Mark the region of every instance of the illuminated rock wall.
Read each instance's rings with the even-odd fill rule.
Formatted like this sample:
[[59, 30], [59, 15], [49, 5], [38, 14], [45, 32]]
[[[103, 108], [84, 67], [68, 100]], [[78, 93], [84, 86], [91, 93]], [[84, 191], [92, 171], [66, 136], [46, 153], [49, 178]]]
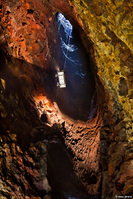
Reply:
[[[113, 198], [112, 194], [115, 195], [131, 195], [133, 192], [132, 177], [133, 179], [132, 149], [133, 145], [132, 144], [133, 139], [132, 135], [133, 129], [132, 123], [133, 119], [133, 92], [132, 88], [133, 82], [133, 73], [132, 66], [133, 62], [132, 51], [133, 44], [132, 27], [133, 14], [132, 5], [132, 1], [70, 1], [74, 7], [73, 8], [77, 18], [80, 18], [84, 32], [93, 43], [94, 49], [94, 54], [96, 62], [96, 67], [97, 73], [103, 85], [108, 98], [107, 105], [112, 117], [108, 120], [108, 113], [104, 112], [104, 125], [106, 126], [101, 132], [101, 147], [103, 166], [107, 160], [108, 162], [108, 168], [102, 168], [109, 171], [107, 172], [103, 172], [103, 192], [102, 198]], [[113, 193], [111, 193], [111, 187], [113, 187]], [[109, 145], [108, 152], [106, 150]], [[108, 160], [106, 159], [106, 155], [108, 156]], [[106, 186], [109, 192], [105, 189]]]
[[[90, 55], [93, 62], [92, 70], [95, 76], [97, 93], [97, 103], [100, 111], [90, 125], [89, 130], [84, 126], [84, 131], [80, 130], [80, 125], [67, 124], [65, 132], [63, 136], [66, 147], [70, 149], [74, 155], [73, 162], [77, 176], [82, 179], [85, 186], [89, 193], [96, 192], [102, 192], [101, 198], [106, 199], [112, 199], [117, 195], [133, 195], [133, 157], [132, 153], [133, 147], [133, 128], [132, 124], [133, 118], [133, 93], [132, 48], [133, 44], [132, 27], [133, 12], [132, 7], [132, 1], [123, 1], [114, 0], [110, 1], [92, 0], [61, 0], [45, 1], [32, 0], [4, 1], [0, 1], [0, 8], [1, 28], [0, 32], [1, 56], [6, 58], [1, 59], [1, 96], [0, 101], [2, 133], [0, 134], [2, 146], [0, 154], [1, 156], [1, 197], [6, 198], [17, 195], [20, 198], [28, 198], [41, 197], [50, 191], [46, 178], [47, 172], [42, 174], [42, 167], [48, 164], [40, 163], [38, 159], [34, 165], [36, 153], [33, 151], [33, 160], [26, 153], [20, 141], [24, 135], [26, 140], [27, 151], [33, 150], [32, 145], [27, 145], [35, 140], [40, 141], [41, 137], [36, 136], [41, 130], [34, 131], [34, 119], [37, 120], [36, 109], [35, 104], [33, 109], [29, 111], [32, 103], [27, 93], [35, 91], [39, 92], [43, 92], [43, 87], [47, 91], [51, 92], [52, 81], [49, 77], [49, 73], [43, 71], [49, 69], [52, 71], [56, 65], [53, 55], [57, 51], [56, 45], [59, 42], [58, 37], [57, 26], [55, 22], [55, 14], [60, 11], [66, 16], [77, 29], [87, 51]], [[40, 143], [36, 143], [36, 150], [40, 150], [44, 157], [47, 152], [41, 151]], [[87, 173], [91, 167], [95, 175], [88, 178]], [[96, 132], [96, 141], [92, 147], [90, 147], [90, 140], [95, 141], [95, 137], [92, 132]], [[12, 122], [16, 120], [18, 118], [17, 123], [18, 129], [15, 130]], [[35, 127], [42, 125], [39, 120]], [[42, 196], [37, 196], [36, 192], [38, 195], [41, 189]], [[54, 114], [52, 107], [48, 111]], [[20, 124], [20, 120], [24, 120], [24, 124]], [[23, 176], [19, 176], [22, 169]], [[99, 173], [98, 179], [94, 176]], [[34, 181], [34, 187], [30, 186]], [[91, 153], [87, 152], [91, 148]], [[47, 132], [51, 131], [55, 131], [48, 129]], [[32, 141], [29, 138], [33, 136]], [[38, 161], [40, 166], [37, 170], [38, 166]], [[91, 180], [95, 178], [92, 184]], [[20, 188], [18, 190], [18, 181]], [[28, 101], [30, 105], [26, 105]], [[101, 127], [103, 119], [103, 127]], [[99, 163], [99, 156], [101, 159]], [[102, 118], [101, 111], [103, 112]], [[26, 125], [30, 122], [29, 126]]]

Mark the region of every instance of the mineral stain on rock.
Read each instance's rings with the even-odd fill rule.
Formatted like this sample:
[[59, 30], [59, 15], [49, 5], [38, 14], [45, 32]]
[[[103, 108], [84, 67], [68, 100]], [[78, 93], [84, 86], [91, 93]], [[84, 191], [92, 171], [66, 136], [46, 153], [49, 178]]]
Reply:
[[125, 79], [125, 78], [120, 77], [120, 80], [118, 86], [119, 84], [119, 95], [122, 96], [126, 96], [128, 93], [128, 88], [127, 83]]

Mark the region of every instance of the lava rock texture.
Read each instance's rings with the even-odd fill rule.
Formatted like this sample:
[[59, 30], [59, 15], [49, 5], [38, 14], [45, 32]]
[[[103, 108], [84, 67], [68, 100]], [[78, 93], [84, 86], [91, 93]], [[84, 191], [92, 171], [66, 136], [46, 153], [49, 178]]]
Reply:
[[[48, 180], [47, 163], [48, 158], [50, 162], [50, 155], [49, 144], [55, 142], [62, 145], [71, 160], [73, 170], [84, 190], [85, 196], [79, 196], [81, 199], [86, 198], [96, 197], [104, 199], [112, 199], [118, 196], [133, 196], [133, 102], [133, 81], [132, 56], [133, 38], [132, 34], [133, 4], [132, 0], [92, 0], [18, 0], [14, 1], [6, 0], [0, 0], [0, 56], [1, 60], [0, 67], [0, 159], [0, 198], [5, 199], [9, 198], [14, 199], [40, 199], [42, 198], [47, 199], [52, 196], [51, 192], [52, 182], [50, 187]], [[54, 58], [59, 40], [59, 35], [55, 17], [57, 12], [63, 13], [77, 30], [80, 37], [93, 63], [91, 67], [96, 82], [97, 102], [97, 110], [92, 119], [86, 122], [78, 121], [74, 121], [61, 113], [56, 104], [53, 96], [54, 72], [57, 64]]]

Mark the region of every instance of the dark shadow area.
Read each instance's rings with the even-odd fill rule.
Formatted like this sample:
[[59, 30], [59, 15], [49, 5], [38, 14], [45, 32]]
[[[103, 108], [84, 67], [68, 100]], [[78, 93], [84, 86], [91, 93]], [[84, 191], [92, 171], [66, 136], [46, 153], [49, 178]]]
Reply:
[[[23, 151], [27, 151], [31, 143], [36, 143], [37, 141], [45, 139], [49, 141], [53, 139], [48, 148], [48, 176], [53, 192], [53, 199], [66, 199], [70, 198], [74, 199], [92, 199], [99, 198], [99, 196], [88, 196], [85, 191], [83, 185], [74, 172], [71, 160], [65, 149], [65, 147], [60, 144], [56, 143], [54, 136], [55, 131], [49, 127], [41, 128], [39, 130], [38, 126], [42, 123], [40, 123], [39, 118], [35, 109], [34, 103], [30, 100], [30, 95], [32, 99], [32, 92], [35, 90], [39, 91], [40, 88], [44, 88], [44, 94], [48, 94], [47, 95], [52, 102], [55, 98], [57, 89], [56, 85], [55, 76], [55, 70], [47, 70], [47, 71], [40, 67], [26, 62], [26, 61], [15, 58], [6, 54], [2, 51], [0, 51], [1, 60], [0, 77], [4, 79], [6, 83], [4, 93], [5, 102], [4, 106], [8, 114], [8, 118], [1, 120], [4, 129], [5, 125], [7, 130], [14, 132], [17, 136], [17, 141]], [[17, 92], [19, 101], [17, 102], [12, 100], [11, 96], [15, 96]], [[47, 118], [45, 114], [41, 118], [42, 122], [46, 122]], [[96, 182], [95, 175], [92, 180], [94, 184]], [[65, 90], [59, 89], [60, 94]], [[53, 135], [49, 133], [53, 131]], [[15, 72], [17, 67], [19, 69]], [[21, 109], [18, 108], [20, 104]], [[28, 92], [26, 94], [26, 88]], [[60, 133], [58, 132], [58, 138]], [[85, 103], [85, 107], [87, 106]], [[82, 111], [86, 109], [84, 108]], [[26, 110], [26, 112], [23, 111]]]
[[[1, 59], [1, 69], [0, 67], [1, 74], [1, 78], [5, 79], [6, 83], [5, 95], [8, 97], [10, 93], [14, 93], [17, 92], [21, 94], [25, 90], [30, 88], [35, 91], [38, 91], [46, 96], [51, 102], [56, 101], [61, 111], [67, 115], [74, 119], [78, 119], [86, 121], [86, 120], [91, 119], [96, 111], [96, 91], [94, 78], [90, 68], [88, 66], [88, 61], [86, 51], [81, 44], [80, 49], [84, 51], [83, 60], [86, 55], [86, 59], [84, 64], [85, 68], [83, 66], [77, 70], [74, 69], [73, 66], [69, 60], [66, 60], [66, 64], [67, 66], [65, 71], [66, 83], [66, 88], [61, 88], [57, 87], [56, 83], [55, 73], [56, 75], [56, 63], [50, 60], [45, 64], [47, 65], [46, 69], [40, 67], [27, 62], [24, 60], [15, 58], [6, 54], [2, 50], [0, 51]], [[9, 64], [9, 68], [5, 67], [4, 59], [5, 55]], [[59, 52], [61, 51], [61, 47], [59, 45]], [[83, 69], [84, 71], [85, 76], [83, 76]], [[79, 71], [82, 70], [82, 73]], [[44, 120], [44, 118], [41, 119]]]
[[[56, 86], [55, 76], [55, 72], [52, 68], [52, 71], [50, 68], [46, 70], [45, 69], [41, 67], [27, 62], [23, 59], [19, 59], [9, 55], [0, 49], [0, 59], [1, 63], [0, 68], [0, 78], [3, 78], [6, 82], [5, 94], [9, 95], [18, 91], [18, 93], [21, 93], [21, 91], [27, 88], [27, 89], [31, 89], [32, 91], [36, 91], [41, 92], [45, 95], [53, 102], [55, 95], [54, 91]], [[47, 64], [46, 62], [46, 67], [47, 69], [47, 65], [51, 65], [50, 60]], [[22, 86], [23, 84], [23, 88]]]
[[[39, 90], [39, 86], [43, 92], [49, 98], [51, 102], [55, 101], [58, 105], [61, 112], [76, 120], [86, 121], [93, 118], [93, 117], [96, 112], [96, 100], [97, 96], [96, 91], [94, 76], [91, 70], [91, 65], [94, 63], [91, 63], [90, 58], [86, 51], [78, 34], [78, 31], [72, 27], [69, 21], [65, 19], [62, 21], [59, 19], [57, 14], [57, 22], [59, 31], [57, 43], [53, 45], [55, 45], [56, 53], [52, 45], [51, 53], [54, 59], [50, 59], [45, 63], [45, 69], [35, 65], [28, 63], [23, 60], [17, 59], [12, 57], [10, 58], [13, 62], [11, 70], [15, 73], [16, 65], [20, 69], [18, 74], [14, 74], [14, 78], [18, 77], [19, 81], [17, 82], [23, 82], [23, 84], [30, 84], [30, 80], [32, 82], [32, 86], [34, 90]], [[56, 72], [62, 70], [65, 72], [66, 88], [57, 87], [57, 80], [55, 77]], [[11, 81], [7, 89], [7, 94], [13, 91], [13, 86]], [[7, 71], [8, 76], [10, 77], [10, 75]], [[17, 89], [18, 85], [14, 88]]]
[[67, 153], [66, 149], [59, 143], [53, 143], [55, 142], [48, 144], [48, 179], [50, 184], [52, 188], [52, 199], [99, 199], [100, 197], [99, 195], [95, 196], [91, 195], [88, 195], [85, 190], [84, 187], [81, 182], [76, 175], [73, 169], [72, 163], [68, 154]]
[[[7, 54], [0, 50], [1, 65], [0, 66], [0, 77], [4, 83], [4, 88], [5, 87], [3, 91], [0, 90], [3, 93], [0, 97], [1, 102], [2, 102], [7, 114], [6, 118], [2, 118], [0, 113], [0, 120], [1, 131], [5, 131], [5, 129], [12, 132], [16, 133], [18, 142], [24, 151], [29, 148], [30, 143], [35, 143], [42, 139], [42, 134], [39, 134], [38, 131], [32, 129], [31, 127], [36, 128], [40, 125], [42, 120], [44, 126], [44, 122], [47, 122], [47, 115], [43, 114], [40, 121], [33, 99], [33, 95], [35, 90], [40, 91], [41, 92], [43, 87], [46, 83], [48, 78], [47, 79], [48, 74], [41, 68], [35, 65], [26, 62], [26, 61], [15, 58]], [[49, 91], [49, 86], [45, 88]], [[46, 131], [50, 129], [50, 127], [45, 129]]]

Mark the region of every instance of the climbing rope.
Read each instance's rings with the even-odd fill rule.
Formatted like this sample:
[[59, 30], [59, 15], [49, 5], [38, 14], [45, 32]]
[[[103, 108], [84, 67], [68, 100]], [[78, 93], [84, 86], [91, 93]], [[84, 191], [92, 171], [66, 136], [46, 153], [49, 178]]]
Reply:
[[[70, 46], [70, 40], [72, 37], [72, 32], [73, 28], [70, 22], [67, 20], [66, 19], [61, 13], [58, 13], [57, 18], [58, 25], [58, 29], [60, 34], [61, 43], [61, 47], [64, 55], [64, 62], [62, 59], [63, 63], [63, 67], [62, 71], [64, 71], [66, 66], [66, 61], [68, 57], [68, 51], [69, 51], [71, 47]], [[63, 30], [66, 38], [64, 42], [63, 39], [61, 32], [61, 25], [63, 28]], [[64, 52], [63, 48], [66, 49], [66, 52]]]
[[[65, 57], [63, 70], [65, 71], [66, 64], [66, 60], [68, 55], [68, 49], [67, 47], [66, 56]], [[70, 36], [68, 34], [68, 42], [66, 43], [69, 47], [70, 43]]]

